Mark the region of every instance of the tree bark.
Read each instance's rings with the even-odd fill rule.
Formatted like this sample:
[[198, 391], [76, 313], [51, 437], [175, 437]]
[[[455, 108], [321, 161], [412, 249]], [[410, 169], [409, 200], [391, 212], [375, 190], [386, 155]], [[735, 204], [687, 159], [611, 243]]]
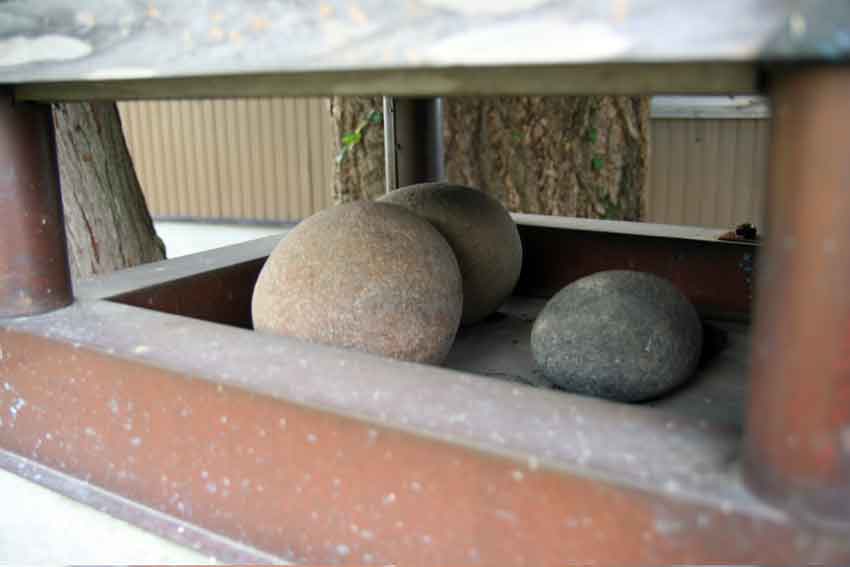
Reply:
[[[333, 198], [336, 203], [341, 203], [365, 199], [372, 200], [376, 199], [385, 193], [385, 172], [383, 126], [382, 121], [376, 124], [370, 121], [375, 112], [382, 112], [383, 105], [381, 97], [333, 97], [330, 101], [330, 112], [332, 119], [332, 130], [336, 145], [337, 155], [333, 188]], [[358, 129], [360, 133], [359, 140], [344, 142], [344, 138], [354, 136]]]
[[588, 97], [540, 97], [450, 98], [444, 104], [444, 130], [447, 174], [449, 181], [476, 187], [499, 198], [508, 209], [517, 212], [637, 221], [643, 217], [643, 197], [648, 168], [649, 103], [645, 97], [592, 96]]
[[59, 104], [54, 106], [56, 140], [70, 262], [72, 275], [75, 280], [165, 258], [165, 246], [157, 236], [126, 145], [117, 109], [114, 103], [87, 103]]
[[[648, 169], [649, 102], [647, 97], [588, 96], [584, 97], [490, 97], [446, 98], [444, 106], [444, 130], [445, 164], [448, 181], [476, 187], [495, 196], [510, 210], [517, 212], [623, 220], [640, 220], [644, 214], [644, 192]], [[383, 136], [379, 128], [373, 128], [363, 138], [363, 146], [353, 146], [338, 166], [334, 197], [337, 202], [366, 198], [375, 198], [383, 194]], [[334, 98], [332, 115], [339, 151], [343, 134], [352, 130], [360, 117], [381, 106], [380, 98]]]

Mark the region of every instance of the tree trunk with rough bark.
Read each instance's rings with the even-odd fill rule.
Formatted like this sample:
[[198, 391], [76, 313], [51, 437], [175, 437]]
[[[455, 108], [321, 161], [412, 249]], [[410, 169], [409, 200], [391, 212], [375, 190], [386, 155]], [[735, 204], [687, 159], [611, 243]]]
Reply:
[[592, 96], [588, 97], [536, 97], [458, 98], [446, 99], [444, 125], [447, 176], [450, 181], [477, 187], [497, 197], [512, 211], [530, 213], [637, 221], [643, 217], [643, 197], [648, 168], [649, 103], [645, 97]]
[[156, 235], [150, 215], [126, 145], [117, 108], [113, 102], [59, 104], [54, 106], [57, 151], [69, 253], [72, 275], [75, 280], [165, 258], [164, 244]]
[[336, 159], [333, 192], [334, 202], [339, 203], [367, 199], [372, 201], [385, 193], [385, 171], [383, 126], [382, 121], [375, 121], [376, 113], [382, 113], [382, 97], [333, 97], [330, 101], [330, 112], [332, 120], [332, 130], [336, 145]]
[[[524, 97], [480, 97], [446, 98], [444, 104], [444, 139], [446, 172], [449, 181], [476, 187], [495, 196], [510, 210], [517, 212], [623, 220], [640, 220], [644, 213], [644, 191], [648, 170], [649, 101], [647, 97], [586, 96], [580, 97]], [[383, 135], [380, 128], [372, 128], [347, 151], [337, 169], [335, 197], [337, 202], [366, 198], [375, 198], [383, 194]], [[338, 148], [342, 149], [341, 137], [355, 129], [358, 120], [381, 107], [380, 98], [334, 98], [332, 115]]]

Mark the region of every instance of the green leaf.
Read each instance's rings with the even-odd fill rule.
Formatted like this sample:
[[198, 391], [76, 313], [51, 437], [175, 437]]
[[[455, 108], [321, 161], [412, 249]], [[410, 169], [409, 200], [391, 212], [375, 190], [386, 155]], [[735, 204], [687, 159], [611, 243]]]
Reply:
[[594, 127], [592, 127], [588, 132], [588, 141], [593, 144], [597, 142], [598, 138], [598, 130]]
[[383, 114], [375, 109], [369, 114], [368, 118], [368, 122], [372, 124], [380, 124], [383, 119]]
[[512, 132], [512, 138], [515, 143], [519, 143], [522, 139], [522, 135], [519, 131], [516, 131]]
[[349, 147], [358, 144], [362, 139], [362, 134], [360, 128], [354, 132], [347, 133], [343, 136], [341, 141], [343, 145]]
[[604, 166], [604, 159], [600, 156], [594, 156], [591, 161], [591, 167], [593, 171], [600, 171]]

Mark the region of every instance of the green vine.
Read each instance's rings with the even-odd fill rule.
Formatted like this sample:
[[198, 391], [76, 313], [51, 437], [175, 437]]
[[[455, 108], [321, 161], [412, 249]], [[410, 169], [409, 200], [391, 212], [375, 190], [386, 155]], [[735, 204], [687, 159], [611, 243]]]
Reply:
[[597, 202], [603, 210], [601, 217], [606, 220], [623, 220], [626, 211], [624, 204], [614, 201], [603, 187], [596, 184], [593, 189], [596, 194]]
[[600, 154], [596, 154], [591, 160], [591, 169], [596, 172], [601, 171], [604, 166], [604, 157]]
[[[601, 218], [608, 220], [622, 220], [627, 212], [627, 204], [612, 198], [606, 188], [602, 185], [595, 183], [590, 186], [589, 205]], [[593, 101], [588, 109], [587, 122], [589, 126], [583, 136], [583, 141], [588, 145], [588, 149], [591, 154], [589, 165], [590, 170], [595, 174], [600, 174], [606, 166], [606, 155], [604, 151], [598, 151], [595, 147], [599, 141], [600, 133], [598, 126], [599, 106]], [[594, 176], [596, 180], [600, 178]]]
[[344, 134], [341, 138], [341, 148], [336, 157], [336, 162], [340, 163], [344, 160], [357, 144], [361, 143], [365, 132], [370, 125], [382, 124], [383, 116], [380, 111], [372, 110], [364, 120], [360, 122], [355, 130]]

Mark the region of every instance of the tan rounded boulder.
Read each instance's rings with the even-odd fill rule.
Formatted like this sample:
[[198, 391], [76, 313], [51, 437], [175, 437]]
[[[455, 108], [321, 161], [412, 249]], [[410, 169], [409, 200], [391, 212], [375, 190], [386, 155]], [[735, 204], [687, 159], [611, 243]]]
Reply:
[[300, 223], [275, 248], [260, 273], [252, 299], [252, 315], [255, 329], [345, 348], [350, 348], [403, 360], [432, 363], [442, 362], [452, 345], [462, 314], [462, 283], [458, 264], [449, 245], [436, 229], [423, 219], [398, 206], [383, 203], [355, 202], [322, 211]]
[[394, 190], [379, 201], [401, 205], [431, 222], [450, 244], [457, 258], [463, 280], [464, 306], [462, 324], [471, 324], [481, 320], [497, 310], [511, 294], [518, 280], [522, 263], [522, 247], [518, 231], [509, 213], [498, 200], [479, 190], [463, 186], [444, 183], [425, 183]]

